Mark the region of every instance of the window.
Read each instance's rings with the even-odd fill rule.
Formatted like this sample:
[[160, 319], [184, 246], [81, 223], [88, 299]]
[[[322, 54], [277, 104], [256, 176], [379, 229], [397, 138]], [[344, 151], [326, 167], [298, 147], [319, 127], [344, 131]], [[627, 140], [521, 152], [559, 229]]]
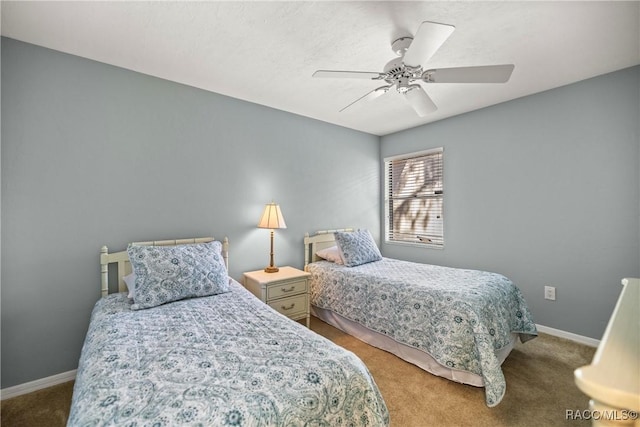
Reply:
[[431, 150], [386, 158], [385, 161], [385, 242], [400, 242], [437, 247], [444, 247], [443, 228], [443, 147]]

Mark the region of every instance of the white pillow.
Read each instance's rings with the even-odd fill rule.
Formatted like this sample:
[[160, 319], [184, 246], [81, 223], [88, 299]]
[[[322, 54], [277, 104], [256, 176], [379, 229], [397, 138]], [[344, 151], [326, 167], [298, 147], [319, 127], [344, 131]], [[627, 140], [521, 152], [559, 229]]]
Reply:
[[344, 264], [341, 256], [337, 246], [334, 246], [317, 251], [316, 255], [328, 261], [333, 262], [340, 265]]
[[136, 276], [133, 272], [128, 275], [122, 277], [125, 282], [129, 291], [128, 296], [128, 298], [133, 299], [135, 295], [135, 286]]

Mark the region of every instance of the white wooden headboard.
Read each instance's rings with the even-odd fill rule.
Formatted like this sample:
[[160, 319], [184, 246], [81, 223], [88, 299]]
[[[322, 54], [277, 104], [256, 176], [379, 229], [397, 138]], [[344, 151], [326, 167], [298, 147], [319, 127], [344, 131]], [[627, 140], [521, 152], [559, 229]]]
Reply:
[[345, 229], [326, 230], [318, 231], [310, 236], [309, 233], [305, 233], [304, 241], [305, 249], [304, 265], [305, 271], [308, 264], [322, 259], [315, 254], [318, 251], [335, 245], [334, 232], [351, 232], [355, 230], [352, 228], [343, 228]]
[[[131, 273], [132, 269], [129, 260], [127, 250], [110, 254], [106, 245], [101, 248], [100, 264], [101, 262], [101, 290], [103, 298], [108, 294], [109, 276], [109, 264], [113, 263], [117, 263], [117, 270], [118, 292], [127, 292], [127, 287], [123, 277]], [[168, 240], [140, 242], [133, 242], [132, 245], [139, 246], [171, 246], [189, 244], [206, 243], [216, 240], [212, 237], [197, 238]], [[229, 240], [225, 237], [222, 243], [222, 253], [227, 269], [229, 268], [228, 253]]]

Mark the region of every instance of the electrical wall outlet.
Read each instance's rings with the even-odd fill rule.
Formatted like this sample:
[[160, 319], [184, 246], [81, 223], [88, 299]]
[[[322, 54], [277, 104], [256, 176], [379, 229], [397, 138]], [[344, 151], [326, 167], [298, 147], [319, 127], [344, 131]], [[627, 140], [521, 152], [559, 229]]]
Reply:
[[544, 289], [544, 298], [548, 300], [556, 300], [556, 288], [551, 286], [545, 286]]

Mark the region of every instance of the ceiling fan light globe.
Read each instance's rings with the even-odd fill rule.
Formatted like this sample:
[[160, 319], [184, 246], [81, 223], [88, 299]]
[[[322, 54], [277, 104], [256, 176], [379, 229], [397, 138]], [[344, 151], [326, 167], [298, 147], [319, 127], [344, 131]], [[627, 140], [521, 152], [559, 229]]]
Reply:
[[399, 93], [404, 94], [414, 89], [413, 86], [417, 86], [415, 85], [409, 85], [409, 84], [405, 82], [405, 84], [398, 84], [396, 87], [396, 89]]

